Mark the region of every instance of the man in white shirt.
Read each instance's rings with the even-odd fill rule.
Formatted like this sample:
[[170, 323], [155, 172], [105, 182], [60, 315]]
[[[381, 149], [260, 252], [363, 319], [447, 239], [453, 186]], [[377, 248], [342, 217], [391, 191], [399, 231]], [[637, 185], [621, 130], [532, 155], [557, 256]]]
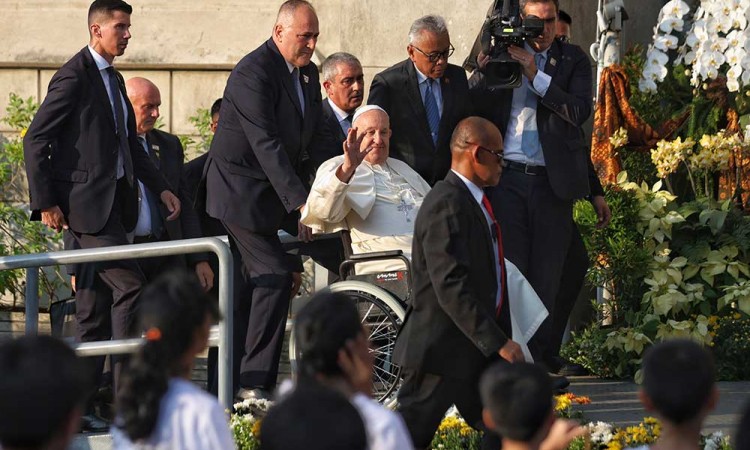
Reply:
[[317, 383], [334, 389], [344, 394], [360, 413], [364, 422], [370, 450], [408, 450], [414, 448], [401, 416], [376, 402], [370, 397], [373, 386], [373, 366], [374, 356], [370, 350], [367, 330], [362, 326], [355, 303], [343, 294], [328, 293], [315, 296], [299, 313], [296, 318], [294, 331], [301, 356], [298, 361], [298, 385], [303, 386]]
[[[345, 229], [350, 229], [353, 253], [361, 253], [400, 249], [408, 258], [411, 254], [411, 243], [415, 217], [424, 197], [431, 188], [416, 172], [403, 162], [389, 157], [389, 141], [391, 132], [388, 114], [380, 106], [369, 105], [358, 110], [353, 117], [353, 128], [348, 132], [347, 139], [343, 144], [343, 155], [335, 157], [322, 164], [318, 170], [300, 221], [317, 233], [329, 233]], [[380, 262], [358, 265], [359, 272], [376, 272], [401, 269], [403, 265], [399, 260], [387, 260]]]

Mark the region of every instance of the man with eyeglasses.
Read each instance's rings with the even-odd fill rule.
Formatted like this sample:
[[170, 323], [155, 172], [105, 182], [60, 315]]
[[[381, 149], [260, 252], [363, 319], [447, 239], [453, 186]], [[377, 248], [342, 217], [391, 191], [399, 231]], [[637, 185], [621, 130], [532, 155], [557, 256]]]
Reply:
[[307, 158], [326, 143], [325, 134], [320, 124], [322, 99], [317, 68], [311, 61], [319, 35], [319, 22], [313, 6], [305, 0], [288, 0], [281, 5], [271, 38], [241, 60], [230, 74], [224, 93], [219, 124], [213, 139], [202, 181], [206, 191], [198, 193], [200, 203], [204, 197], [207, 214], [222, 221], [228, 232], [231, 247], [241, 255], [243, 274], [251, 287], [248, 291], [249, 312], [245, 350], [240, 369], [238, 397], [243, 399], [267, 397], [276, 384], [286, 317], [293, 286], [293, 273], [302, 272], [301, 261], [286, 254], [276, 232], [282, 228], [308, 242], [311, 230], [297, 221], [307, 198]]
[[373, 80], [367, 103], [380, 106], [389, 113], [392, 128], [391, 149], [392, 156], [405, 162], [417, 172], [431, 185], [444, 178], [450, 167], [450, 155], [449, 142], [452, 131], [458, 122], [473, 112], [465, 73], [463, 68], [447, 63], [454, 50], [445, 21], [441, 16], [427, 15], [416, 20], [411, 26], [407, 50], [409, 58], [376, 75]]
[[[573, 292], [575, 287], [566, 285], [564, 270], [581, 247], [574, 242], [576, 233], [572, 215], [573, 205], [578, 198], [590, 197], [597, 214], [599, 227], [606, 226], [611, 216], [598, 180], [591, 164], [582, 126], [592, 112], [592, 75], [588, 57], [581, 48], [555, 39], [557, 31], [558, 0], [520, 0], [522, 16], [536, 16], [545, 22], [542, 36], [528, 40], [521, 46], [511, 46], [508, 52], [522, 67], [523, 78], [521, 86], [515, 89], [487, 89], [481, 79], [481, 70], [489, 58], [481, 53], [477, 59], [480, 70], [471, 76], [480, 114], [494, 122], [504, 133], [505, 147], [504, 176], [492, 194], [492, 200], [504, 237], [506, 257], [516, 265], [531, 283], [550, 313], [528, 346], [535, 360], [554, 372], [561, 367], [559, 355], [560, 342], [575, 295], [560, 297], [560, 291]], [[556, 388], [563, 388], [569, 383], [563, 376], [556, 379]]]

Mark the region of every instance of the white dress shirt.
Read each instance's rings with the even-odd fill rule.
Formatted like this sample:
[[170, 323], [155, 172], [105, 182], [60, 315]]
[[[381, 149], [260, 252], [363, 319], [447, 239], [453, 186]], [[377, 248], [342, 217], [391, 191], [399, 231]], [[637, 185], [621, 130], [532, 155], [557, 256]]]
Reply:
[[349, 129], [353, 124], [345, 119], [350, 115], [340, 108], [328, 97], [327, 100], [338, 121], [340, 127], [346, 136]]
[[[550, 85], [551, 77], [543, 71], [543, 67], [539, 67], [532, 84], [526, 77], [522, 75], [522, 86], [513, 90], [511, 109], [506, 131], [504, 135], [504, 159], [532, 165], [545, 166], [543, 151], [528, 157], [522, 149], [522, 136], [524, 130], [538, 130], [536, 108], [526, 107], [526, 93], [530, 90], [541, 98], [545, 95]], [[524, 44], [524, 48], [534, 56], [535, 53], [528, 44]], [[544, 60], [548, 61], [549, 48], [543, 52]]]
[[500, 266], [499, 251], [497, 239], [499, 239], [494, 230], [494, 223], [489, 213], [484, 206], [482, 200], [485, 195], [483, 190], [478, 186], [461, 174], [452, 169], [450, 170], [459, 177], [465, 184], [480, 207], [488, 223], [490, 235], [492, 237], [495, 266], [495, 271], [497, 283], [497, 287], [496, 306], [500, 305], [502, 298], [502, 274]]
[[[438, 110], [442, 119], [443, 111], [443, 103], [440, 80], [439, 78], [434, 80], [431, 91], [433, 95], [438, 106]], [[415, 64], [415, 72], [416, 70], [418, 84], [423, 104], [424, 104], [426, 92], [427, 85], [426, 81], [428, 77], [419, 71]]]
[[[109, 74], [106, 70], [112, 65], [108, 62], [89, 45], [87, 47], [94, 60], [96, 65], [103, 80], [112, 110], [113, 117], [116, 123], [116, 116], [114, 106], [114, 94], [116, 93], [111, 92], [110, 85]], [[117, 175], [117, 180], [124, 176], [124, 165], [123, 156], [118, 148]], [[118, 98], [122, 105], [122, 109], [124, 116], [124, 123], [127, 124], [128, 118], [128, 110], [123, 96], [118, 91]], [[120, 127], [117, 122], [115, 128]], [[125, 131], [127, 137], [127, 126]]]

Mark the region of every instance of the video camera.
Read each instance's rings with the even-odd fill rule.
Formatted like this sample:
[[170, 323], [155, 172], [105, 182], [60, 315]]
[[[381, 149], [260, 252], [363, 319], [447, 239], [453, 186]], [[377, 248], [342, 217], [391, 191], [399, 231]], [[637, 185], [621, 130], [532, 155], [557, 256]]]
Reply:
[[495, 0], [493, 7], [482, 28], [482, 44], [483, 52], [491, 57], [483, 71], [488, 88], [515, 88], [521, 85], [522, 69], [520, 63], [512, 58], [507, 50], [510, 45], [522, 46], [525, 40], [541, 36], [544, 31], [544, 21], [538, 17], [530, 15], [522, 18], [520, 14], [519, 0]]

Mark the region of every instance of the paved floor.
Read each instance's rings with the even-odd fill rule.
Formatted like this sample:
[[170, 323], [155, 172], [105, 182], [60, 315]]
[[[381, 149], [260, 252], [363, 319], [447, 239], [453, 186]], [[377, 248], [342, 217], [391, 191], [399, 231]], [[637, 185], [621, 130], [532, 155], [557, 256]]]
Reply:
[[[584, 418], [589, 421], [599, 421], [612, 422], [619, 425], [637, 425], [647, 414], [636, 397], [639, 386], [631, 382], [622, 381], [602, 380], [592, 377], [572, 377], [569, 391], [577, 395], [589, 396], [592, 402], [588, 405], [575, 406], [584, 412]], [[720, 430], [731, 436], [735, 434], [743, 407], [750, 403], [750, 381], [741, 382], [719, 382], [720, 398], [718, 406], [705, 422], [704, 429], [706, 433]]]

